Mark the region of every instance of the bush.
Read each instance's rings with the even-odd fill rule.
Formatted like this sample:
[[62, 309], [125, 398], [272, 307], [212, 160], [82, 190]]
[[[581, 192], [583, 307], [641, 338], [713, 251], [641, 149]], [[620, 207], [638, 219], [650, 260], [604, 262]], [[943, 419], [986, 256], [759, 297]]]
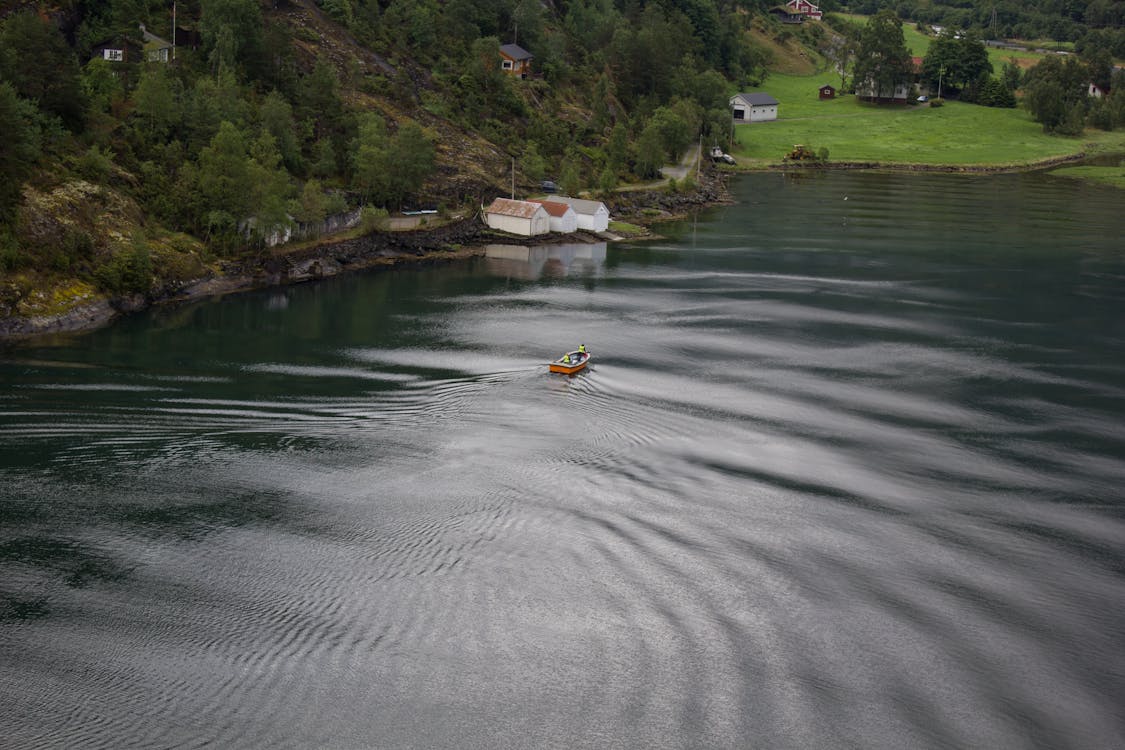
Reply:
[[15, 237], [8, 231], [0, 228], [0, 270], [9, 271], [14, 271], [22, 265], [25, 259], [21, 254]]
[[112, 155], [109, 151], [103, 151], [96, 146], [92, 146], [86, 152], [79, 157], [77, 164], [77, 170], [82, 177], [91, 182], [100, 183], [106, 183], [112, 171], [113, 164]]
[[142, 238], [135, 238], [131, 248], [114, 254], [107, 263], [96, 269], [94, 273], [95, 278], [104, 289], [112, 293], [120, 295], [135, 293], [147, 293], [152, 287], [152, 262], [148, 247]]
[[387, 209], [371, 206], [364, 206], [361, 211], [361, 226], [364, 232], [371, 232], [381, 230], [387, 229], [389, 215]]
[[929, 103], [931, 108], [935, 108], [940, 107], [944, 105], [944, 98], [935, 98], [931, 99]]

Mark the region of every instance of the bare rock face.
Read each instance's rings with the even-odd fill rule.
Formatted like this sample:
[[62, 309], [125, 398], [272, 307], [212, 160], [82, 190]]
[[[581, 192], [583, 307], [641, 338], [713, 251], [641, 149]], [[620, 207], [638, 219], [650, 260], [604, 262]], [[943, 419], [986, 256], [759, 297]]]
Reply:
[[0, 317], [0, 340], [9, 339], [18, 339], [53, 333], [86, 331], [101, 327], [119, 315], [119, 311], [106, 300], [100, 300], [82, 305], [60, 315], [24, 317]]

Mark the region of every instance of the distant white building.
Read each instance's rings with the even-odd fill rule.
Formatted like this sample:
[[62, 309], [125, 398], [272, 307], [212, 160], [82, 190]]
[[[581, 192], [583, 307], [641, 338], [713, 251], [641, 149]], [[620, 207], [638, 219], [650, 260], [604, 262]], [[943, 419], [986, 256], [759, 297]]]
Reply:
[[497, 198], [485, 211], [486, 224], [491, 228], [523, 236], [534, 236], [548, 233], [550, 229], [550, 215], [541, 204], [525, 201]]
[[859, 99], [879, 103], [890, 103], [905, 104], [909, 98], [910, 90], [910, 84], [906, 82], [897, 83], [892, 87], [876, 90], [875, 83], [869, 80], [856, 85], [856, 94]]
[[529, 202], [541, 204], [548, 213], [551, 232], [566, 233], [571, 233], [577, 230], [577, 216], [570, 204], [549, 200], [534, 200]]
[[560, 196], [551, 198], [552, 202], [567, 204], [575, 211], [578, 229], [596, 232], [607, 231], [610, 216], [609, 211], [604, 202]]
[[732, 119], [736, 122], [758, 122], [776, 120], [778, 116], [779, 102], [770, 95], [762, 92], [735, 94], [730, 100]]

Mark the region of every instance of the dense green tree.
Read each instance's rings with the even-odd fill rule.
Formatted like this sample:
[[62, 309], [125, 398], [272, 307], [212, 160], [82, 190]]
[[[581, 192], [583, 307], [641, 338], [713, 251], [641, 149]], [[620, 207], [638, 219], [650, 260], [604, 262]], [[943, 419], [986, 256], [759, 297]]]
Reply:
[[544, 7], [541, 0], [517, 0], [511, 16], [513, 34], [520, 45], [531, 50], [541, 50], [545, 40], [544, 25]]
[[40, 155], [39, 132], [34, 105], [19, 98], [13, 86], [5, 81], [0, 81], [0, 133], [4, 134], [0, 142], [0, 226], [10, 222], [20, 201], [23, 183], [30, 173]]
[[345, 129], [345, 108], [339, 92], [339, 81], [335, 69], [324, 60], [318, 60], [310, 74], [301, 79], [298, 89], [299, 94], [296, 104], [296, 115], [301, 121], [309, 123], [312, 137], [318, 140], [322, 138], [341, 135]]
[[383, 19], [387, 32], [394, 38], [407, 42], [416, 55], [428, 60], [433, 58], [439, 47], [437, 43], [437, 19], [441, 12], [435, 0], [392, 0], [383, 15]]
[[695, 54], [700, 45], [693, 35], [690, 24], [684, 16], [678, 13], [668, 14], [658, 4], [649, 4], [632, 24], [622, 24], [617, 27], [610, 46], [611, 62], [617, 81], [619, 95], [631, 106], [646, 98], [653, 98], [658, 101], [667, 101], [670, 96], [674, 70], [685, 55]]
[[351, 0], [320, 0], [319, 4], [328, 16], [345, 27], [351, 28], [355, 22], [355, 8]]
[[112, 104], [124, 99], [124, 87], [122, 83], [122, 77], [115, 74], [111, 63], [99, 57], [89, 61], [82, 71], [81, 86], [88, 108], [92, 111], [104, 113], [109, 111]]
[[1111, 81], [1114, 69], [1114, 63], [1112, 55], [1106, 49], [1092, 49], [1080, 55], [1080, 59], [1087, 69], [1089, 81], [1105, 92], [1111, 89]]
[[212, 234], [232, 234], [240, 221], [247, 217], [251, 210], [253, 202], [253, 190], [252, 179], [248, 164], [247, 146], [244, 134], [231, 122], [223, 121], [210, 144], [200, 152], [198, 188], [205, 201], [207, 213], [204, 222]]
[[164, 139], [181, 120], [180, 104], [177, 90], [178, 84], [169, 73], [166, 64], [148, 64], [144, 68], [140, 81], [133, 93], [134, 111], [141, 124], [141, 128], [150, 139]]
[[598, 184], [598, 189], [602, 195], [610, 195], [616, 187], [618, 180], [618, 175], [615, 169], [607, 165], [599, 175]]
[[940, 83], [945, 87], [959, 89], [992, 73], [993, 68], [983, 43], [973, 34], [955, 35], [946, 31], [932, 42], [924, 59], [922, 69], [923, 77], [935, 87]]
[[199, 27], [202, 38], [202, 51], [213, 72], [232, 70], [238, 67], [256, 69], [260, 62], [262, 20], [258, 0], [200, 0], [200, 16]]
[[284, 93], [286, 97], [291, 99], [296, 96], [299, 73], [298, 64], [293, 46], [292, 33], [289, 27], [283, 23], [274, 22], [265, 24], [263, 31], [262, 50], [258, 66], [260, 79], [264, 89], [273, 89]]
[[857, 93], [875, 96], [890, 96], [897, 86], [909, 80], [912, 63], [910, 54], [905, 44], [901, 21], [892, 11], [882, 10], [870, 19], [860, 34], [854, 72], [854, 79]]
[[323, 221], [326, 216], [327, 201], [322, 184], [315, 178], [305, 183], [297, 200], [293, 202], [290, 210], [296, 220], [303, 223], [315, 224]]
[[519, 165], [522, 172], [528, 179], [534, 182], [538, 182], [545, 178], [546, 172], [546, 164], [537, 147], [534, 142], [529, 142], [524, 149], [519, 161]]
[[579, 165], [579, 154], [573, 149], [568, 152], [564, 160], [559, 180], [559, 186], [564, 194], [572, 196], [577, 196], [580, 192], [582, 188], [582, 180], [581, 171]]
[[1042, 124], [1045, 131], [1066, 134], [1076, 134], [1081, 131], [1088, 79], [1086, 66], [1072, 56], [1062, 60], [1055, 56], [1047, 56], [1026, 74], [1024, 105], [1036, 120]]
[[432, 141], [418, 124], [411, 120], [402, 124], [390, 141], [387, 167], [390, 174], [390, 191], [389, 200], [400, 204], [406, 199], [416, 195], [433, 170], [434, 164], [434, 149]]
[[[660, 107], [653, 114], [646, 126], [646, 131], [653, 128], [658, 135], [665, 156], [668, 161], [678, 163], [684, 151], [695, 139], [697, 132], [695, 124], [685, 112], [686, 108], [682, 106], [675, 107]], [[682, 100], [676, 104], [682, 105]]]
[[1001, 72], [1001, 80], [1004, 85], [1009, 91], [1014, 92], [1019, 88], [1024, 75], [1022, 69], [1014, 59], [1003, 64]]
[[360, 119], [357, 136], [352, 147], [353, 185], [369, 201], [382, 205], [400, 205], [406, 199], [416, 194], [433, 170], [434, 160], [433, 143], [418, 124], [413, 122], [404, 122], [393, 136], [388, 136], [384, 120], [374, 113], [368, 113]]
[[258, 116], [262, 127], [274, 137], [286, 168], [291, 172], [298, 172], [301, 167], [301, 146], [297, 133], [291, 104], [275, 89], [264, 97], [259, 108]]
[[585, 54], [605, 48], [614, 36], [614, 31], [619, 22], [620, 16], [612, 0], [572, 0], [568, 5], [564, 21], [564, 25], [570, 37]]
[[250, 212], [253, 218], [254, 236], [260, 240], [266, 239], [290, 226], [291, 222], [288, 213], [288, 200], [292, 192], [292, 185], [288, 174], [282, 165], [282, 158], [275, 138], [266, 130], [262, 130], [257, 139], [250, 145], [248, 162], [246, 167], [251, 188]]
[[6, 18], [0, 28], [0, 80], [8, 81], [20, 97], [35, 102], [41, 111], [58, 116], [69, 129], [78, 130], [82, 126], [85, 107], [84, 98], [80, 83], [80, 70], [74, 53], [57, 27], [30, 11], [20, 11]]
[[312, 174], [320, 178], [327, 179], [336, 176], [339, 171], [339, 161], [337, 151], [331, 138], [324, 138], [317, 141], [312, 148], [312, 152], [310, 170]]
[[356, 138], [352, 146], [351, 156], [352, 168], [352, 186], [368, 200], [380, 203], [386, 201], [390, 192], [389, 175], [387, 169], [389, 146], [385, 123], [382, 117], [374, 113], [366, 113], [359, 118]]
[[694, 102], [704, 111], [717, 108], [726, 109], [728, 102], [730, 85], [722, 75], [716, 71], [701, 66], [691, 56], [684, 58], [674, 75], [672, 83], [672, 95], [683, 100]]
[[1001, 79], [991, 77], [983, 74], [980, 78], [966, 86], [962, 96], [968, 101], [974, 102], [985, 106], [1005, 108], [1012, 108], [1016, 106], [1017, 102], [1014, 92], [1006, 87]]
[[660, 167], [664, 165], [666, 148], [658, 127], [650, 121], [642, 131], [634, 144], [634, 171], [638, 177], [646, 178], [658, 176]]
[[245, 128], [252, 118], [252, 108], [248, 101], [247, 92], [240, 86], [232, 73], [227, 71], [214, 78], [206, 77], [198, 78], [191, 92], [185, 96], [183, 116], [189, 151], [196, 153], [213, 138], [221, 122], [228, 121], [241, 129]]
[[627, 125], [623, 122], [618, 122], [611, 132], [605, 146], [606, 162], [608, 167], [619, 173], [627, 166], [629, 155], [629, 135]]

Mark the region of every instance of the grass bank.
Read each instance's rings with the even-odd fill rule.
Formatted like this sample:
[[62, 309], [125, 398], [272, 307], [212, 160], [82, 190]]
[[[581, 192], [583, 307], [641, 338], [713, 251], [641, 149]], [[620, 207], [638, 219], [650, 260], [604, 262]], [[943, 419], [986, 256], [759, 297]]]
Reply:
[[1120, 189], [1125, 189], [1125, 166], [1112, 167], [1094, 166], [1076, 166], [1062, 168], [1052, 171], [1054, 175], [1111, 185]]
[[1073, 138], [1046, 135], [1023, 109], [998, 109], [948, 101], [944, 107], [871, 105], [849, 95], [821, 102], [817, 97], [817, 89], [825, 83], [839, 84], [829, 76], [788, 76], [779, 74], [770, 76], [762, 88], [781, 102], [778, 121], [736, 125], [732, 153], [744, 168], [762, 168], [778, 164], [794, 144], [800, 143], [818, 150], [828, 148], [831, 162], [875, 162], [888, 165], [925, 165], [959, 167], [1022, 167], [1084, 153], [1125, 151], [1125, 131], [1109, 132], [1089, 130], [1082, 136]]

